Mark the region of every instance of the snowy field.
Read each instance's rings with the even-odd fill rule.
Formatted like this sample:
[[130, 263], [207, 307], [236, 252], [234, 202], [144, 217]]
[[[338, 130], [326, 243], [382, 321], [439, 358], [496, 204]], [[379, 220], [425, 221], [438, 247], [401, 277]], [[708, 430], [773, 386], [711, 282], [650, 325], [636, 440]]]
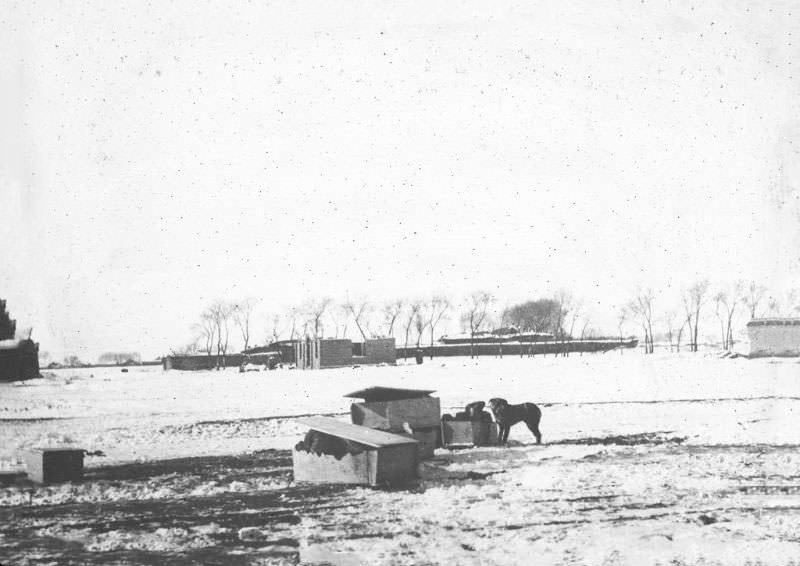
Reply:
[[[163, 372], [159, 367], [58, 370], [37, 381], [0, 385], [0, 471], [18, 469], [20, 452], [32, 446], [72, 443], [100, 455], [86, 457], [88, 482], [32, 489], [17, 479], [0, 485], [0, 564], [178, 564], [201, 563], [230, 564], [799, 564], [800, 552], [800, 362], [790, 359], [725, 359], [711, 353], [645, 356], [628, 351], [563, 358], [447, 358], [393, 367], [364, 367], [317, 371], [282, 370], [241, 374], [235, 369], [218, 372]], [[305, 432], [290, 417], [321, 413], [347, 419], [350, 401], [341, 395], [371, 385], [436, 389], [444, 412], [454, 412], [470, 401], [504, 397], [513, 402], [533, 401], [542, 406], [544, 444], [538, 447], [523, 424], [511, 430], [511, 446], [437, 452], [436, 458], [423, 465], [421, 486], [401, 491], [292, 485], [290, 448]]]

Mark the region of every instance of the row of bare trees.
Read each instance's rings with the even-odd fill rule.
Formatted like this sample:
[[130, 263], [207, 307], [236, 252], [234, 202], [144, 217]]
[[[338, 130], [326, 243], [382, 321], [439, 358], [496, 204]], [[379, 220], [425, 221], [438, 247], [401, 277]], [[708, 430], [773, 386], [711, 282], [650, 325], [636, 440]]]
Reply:
[[[719, 324], [722, 348], [730, 351], [734, 345], [734, 326], [738, 318], [747, 320], [761, 316], [794, 316], [800, 313], [800, 291], [792, 289], [782, 297], [777, 294], [769, 294], [766, 287], [754, 281], [748, 282], [738, 280], [729, 285], [713, 288], [709, 280], [702, 278], [681, 292], [679, 308], [668, 309], [663, 316], [664, 327], [670, 350], [679, 352], [684, 334], [688, 339], [689, 350], [697, 352], [701, 325], [701, 317], [711, 306]], [[622, 328], [625, 323], [632, 322], [640, 325], [645, 339], [645, 352], [654, 353], [653, 326], [657, 322], [653, 315], [656, 296], [653, 289], [638, 289], [633, 299], [620, 310], [618, 320], [620, 339], [622, 341]]]
[[[548, 334], [551, 340], [564, 345], [563, 354], [567, 354], [566, 341], [576, 338], [584, 339], [592, 335], [589, 316], [580, 300], [567, 290], [562, 289], [552, 295], [495, 310], [497, 299], [490, 291], [476, 291], [455, 302], [442, 295], [411, 299], [398, 298], [379, 304], [363, 299], [346, 299], [338, 303], [329, 297], [307, 301], [301, 305], [268, 314], [263, 324], [253, 318], [258, 300], [249, 298], [234, 302], [217, 300], [206, 308], [193, 328], [196, 339], [179, 353], [201, 352], [217, 357], [218, 365], [223, 365], [233, 339], [246, 350], [253, 344], [253, 334], [263, 332], [266, 342], [324, 337], [345, 338], [353, 327], [363, 340], [372, 337], [397, 337], [407, 351], [411, 345], [419, 348], [425, 339], [433, 346], [444, 322], [457, 317], [462, 329], [470, 338], [470, 353], [475, 356], [475, 338], [481, 331], [498, 327], [513, 327], [521, 332]], [[621, 308], [617, 320], [620, 343], [626, 326], [635, 325], [644, 336], [644, 350], [653, 354], [655, 329], [660, 326], [671, 350], [679, 350], [685, 337], [691, 351], [697, 351], [701, 328], [705, 328], [710, 307], [718, 319], [723, 348], [733, 348], [736, 322], [746, 315], [752, 318], [762, 315], [797, 315], [800, 311], [800, 291], [791, 291], [783, 296], [772, 294], [761, 284], [738, 281], [726, 287], [712, 288], [708, 280], [700, 280], [683, 290], [677, 307], [663, 308], [662, 300], [652, 288], [638, 289], [632, 300]]]

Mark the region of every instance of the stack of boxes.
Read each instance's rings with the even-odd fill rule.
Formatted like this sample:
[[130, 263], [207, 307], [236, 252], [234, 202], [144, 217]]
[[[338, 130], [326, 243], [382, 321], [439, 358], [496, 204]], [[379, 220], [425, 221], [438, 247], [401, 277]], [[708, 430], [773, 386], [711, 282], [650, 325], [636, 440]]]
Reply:
[[439, 443], [439, 436], [441, 412], [439, 398], [429, 396], [435, 391], [379, 387], [372, 387], [350, 393], [344, 397], [363, 399], [351, 405], [351, 419], [353, 424], [408, 436], [419, 442], [420, 459], [432, 458], [436, 447]]

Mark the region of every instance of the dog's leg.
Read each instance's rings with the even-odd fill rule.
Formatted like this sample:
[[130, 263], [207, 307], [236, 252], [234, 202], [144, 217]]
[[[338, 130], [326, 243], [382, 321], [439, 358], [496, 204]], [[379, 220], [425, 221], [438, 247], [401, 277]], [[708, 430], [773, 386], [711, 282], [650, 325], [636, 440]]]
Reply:
[[529, 423], [526, 423], [528, 427], [536, 438], [536, 442], [537, 444], [541, 444], [541, 433], [538, 427], [538, 422], [533, 422]]
[[532, 413], [526, 421], [526, 424], [535, 437], [537, 444], [541, 444], [541, 433], [539, 429], [539, 425], [541, 418], [541, 412], [537, 407], [533, 407]]

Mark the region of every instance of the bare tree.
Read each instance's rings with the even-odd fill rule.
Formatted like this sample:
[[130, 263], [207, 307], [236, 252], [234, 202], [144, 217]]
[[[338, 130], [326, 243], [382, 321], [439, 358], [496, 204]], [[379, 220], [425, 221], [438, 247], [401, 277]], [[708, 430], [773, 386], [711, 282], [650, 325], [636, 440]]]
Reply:
[[298, 318], [300, 314], [300, 308], [296, 307], [291, 307], [288, 311], [287, 316], [290, 323], [289, 325], [290, 331], [289, 339], [294, 341], [297, 334], [297, 326]]
[[619, 337], [620, 346], [619, 348], [621, 353], [623, 353], [624, 348], [622, 348], [623, 338], [623, 328], [624, 324], [628, 321], [629, 315], [628, 311], [627, 306], [623, 306], [619, 308], [617, 317], [617, 321]]
[[487, 320], [488, 308], [495, 302], [495, 298], [489, 291], [478, 291], [471, 294], [467, 301], [467, 304], [461, 318], [463, 323], [469, 328], [470, 338], [470, 350], [471, 358], [475, 357], [474, 346], [475, 348], [475, 336], [482, 326]]
[[777, 292], [770, 295], [768, 299], [768, 315], [778, 317], [790, 317], [800, 312], [800, 290], [793, 288], [782, 294]]
[[305, 328], [305, 333], [308, 334], [308, 328], [309, 326], [313, 327], [313, 338], [321, 338], [320, 332], [323, 330], [322, 320], [324, 316], [333, 303], [332, 298], [324, 298], [317, 301], [311, 301], [307, 302], [304, 308], [304, 312], [307, 318], [307, 324]]
[[715, 308], [715, 314], [721, 326], [722, 346], [723, 349], [727, 350], [727, 336], [725, 328], [726, 312], [725, 306], [728, 300], [725, 291], [718, 291], [713, 297]]
[[371, 311], [371, 306], [369, 302], [365, 300], [351, 301], [348, 299], [344, 305], [344, 307], [351, 315], [361, 335], [363, 340], [367, 339], [364, 329], [364, 321]]
[[652, 311], [654, 298], [653, 290], [649, 288], [645, 290], [639, 289], [634, 300], [629, 305], [629, 311], [640, 320], [645, 336], [645, 353], [653, 354], [654, 350], [652, 326], [652, 321], [653, 315]]
[[296, 329], [296, 324], [297, 320], [296, 313], [296, 309], [292, 307], [286, 315], [275, 313], [268, 317], [267, 322], [267, 338], [272, 343], [278, 342], [287, 330], [290, 332], [289, 340], [294, 340]]
[[334, 338], [339, 338], [340, 326], [342, 332], [341, 337], [346, 339], [347, 330], [349, 323], [350, 312], [345, 305], [333, 305], [328, 310], [328, 315], [334, 327]]
[[417, 311], [414, 320], [414, 325], [417, 332], [417, 337], [416, 346], [419, 350], [421, 341], [426, 324], [425, 310], [424, 305]]
[[247, 350], [249, 345], [251, 332], [251, 322], [255, 306], [259, 300], [252, 298], [247, 298], [231, 306], [232, 308], [232, 316], [235, 323], [239, 329], [243, 340], [243, 350]]
[[721, 290], [714, 295], [713, 299], [715, 303], [715, 313], [721, 325], [722, 337], [722, 347], [726, 350], [730, 350], [733, 346], [733, 321], [736, 309], [739, 303], [744, 302], [744, 283], [741, 281], [737, 281], [727, 290]]
[[428, 312], [427, 325], [430, 331], [431, 348], [430, 353], [430, 359], [433, 359], [434, 331], [436, 327], [439, 323], [446, 315], [450, 308], [450, 302], [446, 297], [440, 296], [434, 296], [430, 301], [428, 305]]
[[220, 300], [216, 300], [208, 309], [215, 330], [216, 338], [217, 362], [217, 370], [222, 363], [222, 367], [227, 367], [226, 353], [229, 345], [230, 323], [233, 311], [232, 305]]
[[198, 335], [202, 348], [210, 358], [212, 355], [216, 334], [216, 327], [213, 316], [210, 309], [206, 309], [201, 315], [200, 322], [193, 325], [193, 329]]
[[405, 304], [404, 299], [397, 299], [385, 304], [382, 311], [384, 323], [387, 325], [387, 330], [386, 337], [392, 337], [395, 323], [402, 312]]
[[[570, 311], [573, 299], [572, 293], [563, 288], [558, 291], [554, 297], [556, 305], [551, 321], [553, 332], [554, 346], [560, 338], [562, 345], [562, 355], [566, 347], [565, 327], [564, 329], [565, 320]], [[554, 350], [555, 355], [558, 355], [558, 351]]]
[[680, 353], [680, 348], [681, 344], [682, 336], [686, 327], [687, 323], [685, 319], [681, 319], [681, 324], [677, 331], [676, 342], [676, 352]]
[[[590, 326], [590, 318], [588, 315], [584, 315], [582, 319], [581, 332], [580, 336], [580, 340], [583, 341], [589, 338], [593, 335], [594, 331]], [[581, 348], [581, 355], [582, 357], [584, 348]]]
[[[669, 342], [670, 352], [673, 352], [673, 339], [676, 335], [676, 322], [678, 319], [678, 313], [674, 310], [669, 310], [664, 316], [664, 322], [666, 327], [667, 335]], [[678, 352], [679, 350], [679, 343], [678, 345]]]
[[[419, 318], [420, 311], [422, 308], [422, 301], [415, 299], [410, 302], [405, 312], [406, 317], [405, 319], [405, 333], [404, 354], [404, 358], [406, 357], [408, 348], [410, 331], [412, 327]], [[419, 347], [419, 338], [417, 341], [417, 347]]]
[[744, 303], [750, 313], [750, 319], [756, 318], [757, 309], [766, 292], [766, 288], [763, 286], [758, 284], [754, 281], [751, 281], [748, 286], [744, 298]]
[[689, 333], [691, 340], [691, 351], [698, 352], [699, 322], [702, 307], [706, 301], [706, 296], [709, 286], [709, 281], [705, 279], [696, 282], [695, 284], [683, 293], [683, 302], [687, 320], [689, 327]]

